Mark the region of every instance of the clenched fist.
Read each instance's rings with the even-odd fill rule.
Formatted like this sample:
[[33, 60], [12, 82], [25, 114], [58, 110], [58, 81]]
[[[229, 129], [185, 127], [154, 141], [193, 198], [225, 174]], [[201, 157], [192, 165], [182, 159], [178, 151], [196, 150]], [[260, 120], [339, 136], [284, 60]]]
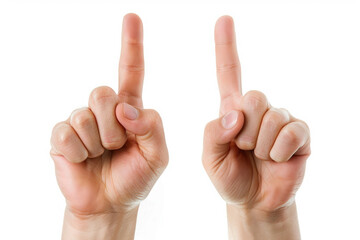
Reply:
[[[242, 94], [240, 74], [240, 65], [237, 53], [233, 20], [227, 15], [218, 20], [215, 29], [216, 57], [218, 83], [221, 97], [220, 118], [209, 123], [206, 127], [204, 137], [203, 164], [211, 180], [222, 197], [226, 201], [228, 208], [229, 234], [232, 239], [297, 239], [298, 232], [296, 228], [296, 209], [294, 203], [294, 197], [303, 180], [306, 160], [310, 154], [310, 140], [308, 126], [302, 121], [294, 117], [285, 109], [272, 107], [263, 93], [256, 91], [252, 91]], [[284, 230], [274, 232], [275, 236], [261, 222], [268, 222], [282, 220], [280, 226], [284, 226], [284, 222], [293, 225]], [[283, 231], [292, 231], [292, 235], [286, 235]], [[257, 231], [253, 225], [262, 226]], [[254, 233], [249, 235], [249, 231]]]
[[136, 14], [129, 14], [124, 17], [123, 23], [121, 55], [119, 65], [119, 88], [118, 93], [108, 87], [99, 87], [93, 90], [90, 95], [88, 107], [75, 110], [66, 121], [58, 123], [53, 130], [51, 140], [51, 155], [55, 163], [56, 177], [61, 190], [66, 199], [66, 208], [64, 224], [63, 239], [90, 239], [90, 235], [85, 235], [90, 232], [97, 232], [91, 239], [132, 239], [135, 226], [137, 209], [139, 204], [147, 195], [167, 165], [168, 161], [168, 154], [161, 119], [158, 113], [153, 110], [143, 109], [142, 98], [142, 91], [144, 72], [142, 21]]

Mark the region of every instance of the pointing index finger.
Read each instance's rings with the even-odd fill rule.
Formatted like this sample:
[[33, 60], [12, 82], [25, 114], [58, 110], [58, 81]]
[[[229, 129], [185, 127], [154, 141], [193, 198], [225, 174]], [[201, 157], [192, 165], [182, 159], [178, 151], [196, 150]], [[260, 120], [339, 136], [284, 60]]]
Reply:
[[118, 93], [121, 99], [120, 100], [128, 103], [135, 106], [142, 107], [142, 91], [144, 75], [144, 65], [143, 42], [143, 27], [141, 19], [135, 14], [131, 13], [124, 16], [122, 30], [122, 39], [121, 54], [119, 64], [119, 91]]
[[216, 58], [217, 76], [220, 94], [222, 102], [226, 98], [236, 93], [242, 95], [241, 80], [241, 74], [240, 63], [237, 52], [235, 31], [234, 30], [234, 24], [233, 19], [229, 16], [221, 16], [217, 21], [215, 27], [215, 42]]

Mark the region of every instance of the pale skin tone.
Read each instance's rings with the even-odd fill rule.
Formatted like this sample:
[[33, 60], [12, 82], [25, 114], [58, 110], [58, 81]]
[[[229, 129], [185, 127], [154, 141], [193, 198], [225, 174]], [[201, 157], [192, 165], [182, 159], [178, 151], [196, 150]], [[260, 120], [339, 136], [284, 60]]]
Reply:
[[[148, 194], [168, 164], [168, 154], [161, 119], [156, 111], [143, 108], [141, 97], [144, 73], [143, 44], [143, 30], [140, 18], [134, 14], [129, 14], [124, 17], [122, 34], [122, 47], [119, 65], [119, 87], [117, 93], [109, 87], [100, 87], [93, 90], [90, 95], [88, 107], [75, 110], [65, 121], [59, 123], [54, 127], [51, 139], [51, 155], [54, 160], [57, 180], [66, 202], [62, 239], [117, 239], [121, 240], [134, 239], [136, 220], [139, 204]], [[237, 54], [233, 20], [227, 16], [222, 16], [218, 21], [215, 28], [217, 75], [221, 99], [220, 118], [211, 122], [206, 126], [204, 138], [203, 164], [211, 180], [227, 204], [229, 231], [229, 239], [300, 239], [294, 196], [302, 181], [305, 169], [305, 163], [310, 153], [310, 143], [309, 130], [306, 124], [292, 116], [286, 110], [272, 107], [264, 95], [254, 90], [242, 95], [239, 60]]]
[[117, 93], [109, 87], [98, 87], [91, 92], [88, 107], [75, 110], [68, 119], [57, 124], [53, 130], [51, 140], [51, 155], [55, 164], [57, 181], [66, 200], [66, 207], [63, 228], [62, 239], [98, 239], [134, 239], [137, 212], [139, 204], [148, 194], [168, 163], [168, 151], [166, 145], [161, 118], [156, 111], [143, 108], [141, 95], [144, 75], [143, 40], [142, 22], [136, 14], [129, 14], [124, 17], [122, 35], [122, 47], [119, 65], [119, 87]]
[[221, 98], [220, 113], [220, 118], [212, 121], [206, 125], [204, 137], [203, 164], [212, 182], [226, 203], [227, 207], [229, 234], [229, 239], [257, 239], [278, 240], [285, 239], [289, 240], [300, 239], [300, 235], [295, 204], [295, 195], [302, 182], [304, 174], [306, 161], [310, 154], [310, 138], [308, 126], [302, 121], [292, 116], [287, 110], [271, 106], [264, 94], [258, 91], [250, 91], [243, 95], [241, 84], [241, 70], [237, 52], [233, 19], [228, 16], [223, 16], [216, 22], [215, 31], [216, 59], [218, 84]]

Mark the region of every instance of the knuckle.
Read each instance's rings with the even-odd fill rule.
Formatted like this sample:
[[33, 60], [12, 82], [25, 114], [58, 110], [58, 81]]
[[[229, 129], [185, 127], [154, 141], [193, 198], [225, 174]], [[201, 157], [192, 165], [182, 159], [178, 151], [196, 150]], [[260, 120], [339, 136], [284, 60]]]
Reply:
[[263, 93], [259, 91], [253, 90], [254, 91], [249, 91], [249, 92], [245, 94], [244, 99], [245, 108], [246, 108], [253, 111], [261, 111], [265, 110], [268, 106], [267, 98], [266, 97]]
[[205, 127], [204, 130], [204, 138], [207, 139], [210, 137], [211, 133], [213, 130], [213, 121], [209, 122], [208, 122]]
[[262, 160], [264, 160], [268, 159], [268, 156], [265, 154], [261, 152], [256, 148], [255, 147], [254, 154], [254, 155], [258, 158]]
[[161, 159], [160, 164], [161, 168], [164, 169], [168, 166], [169, 162], [169, 154], [167, 150], [167, 148], [163, 153], [161, 158], [159, 159]]
[[285, 128], [282, 135], [285, 142], [290, 145], [296, 145], [300, 144], [301, 140], [298, 135], [296, 131], [292, 128]]
[[120, 69], [125, 71], [127, 72], [131, 72], [140, 73], [144, 72], [144, 64], [133, 64], [121, 63], [119, 66]]
[[275, 126], [279, 124], [283, 124], [289, 121], [289, 117], [284, 113], [281, 111], [273, 109], [270, 109], [265, 115], [263, 121], [264, 125], [267, 127], [271, 127]]
[[128, 45], [140, 48], [142, 49], [143, 47], [143, 42], [138, 40], [139, 39], [133, 38], [126, 38], [128, 39], [124, 39], [124, 42]]
[[150, 109], [152, 110], [150, 110], [151, 116], [149, 120], [150, 125], [153, 126], [159, 124], [159, 123], [162, 124], [162, 119], [159, 113], [155, 110]]
[[120, 102], [125, 102], [132, 103], [130, 102], [137, 103], [137, 105], [142, 105], [141, 94], [139, 95], [140, 94], [131, 93], [127, 91], [123, 90], [121, 90], [118, 94]]
[[110, 99], [115, 97], [116, 95], [116, 94], [112, 88], [106, 86], [103, 86], [95, 88], [92, 92], [91, 92], [89, 100], [89, 103], [92, 104], [100, 102], [103, 102], [110, 98]]
[[108, 150], [115, 150], [121, 148], [123, 145], [123, 141], [111, 141], [107, 142], [103, 142], [103, 147]]
[[60, 146], [64, 146], [69, 145], [72, 141], [73, 133], [72, 129], [68, 126], [64, 124], [60, 124], [56, 126], [55, 125], [54, 132], [55, 144]]
[[96, 150], [98, 151], [89, 153], [89, 157], [92, 158], [98, 157], [104, 154], [105, 150], [105, 149], [101, 147], [102, 148], [100, 148]]
[[217, 64], [216, 67], [218, 73], [222, 73], [227, 72], [236, 71], [240, 69], [240, 64], [237, 62], [233, 62], [235, 63], [221, 64]]
[[202, 165], [205, 170], [207, 170], [208, 162], [208, 161], [203, 151], [202, 158]]
[[287, 109], [283, 108], [273, 108], [276, 109], [289, 118], [290, 118], [291, 114], [290, 113]]
[[79, 110], [73, 113], [70, 120], [71, 125], [80, 128], [85, 128], [91, 125], [92, 123], [93, 117], [92, 113], [88, 110], [84, 109], [85, 110]]
[[250, 135], [241, 134], [235, 139], [235, 143], [240, 149], [245, 150], [254, 150], [256, 147], [256, 136]]
[[301, 126], [308, 135], [310, 135], [310, 128], [308, 124], [304, 121], [300, 120], [297, 120], [299, 125]]
[[127, 140], [126, 136], [125, 135], [117, 136], [108, 135], [104, 137], [103, 137], [102, 141], [102, 145], [105, 149], [110, 150], [121, 149], [119, 148], [123, 147]]

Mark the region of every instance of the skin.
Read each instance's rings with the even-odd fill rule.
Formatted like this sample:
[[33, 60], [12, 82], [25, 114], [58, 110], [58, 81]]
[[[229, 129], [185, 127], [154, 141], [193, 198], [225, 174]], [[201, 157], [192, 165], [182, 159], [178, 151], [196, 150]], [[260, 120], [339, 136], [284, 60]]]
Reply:
[[264, 94], [258, 91], [252, 91], [242, 94], [240, 64], [237, 52], [233, 19], [228, 16], [223, 16], [216, 22], [215, 31], [216, 59], [218, 84], [221, 98], [220, 113], [220, 118], [207, 123], [204, 134], [203, 165], [215, 187], [227, 204], [229, 235], [230, 239], [300, 239], [295, 200], [295, 195], [302, 182], [305, 170], [306, 160], [310, 154], [310, 138], [309, 129], [306, 123], [294, 117], [285, 109], [272, 107]]
[[[62, 239], [134, 239], [137, 213], [140, 202], [145, 198], [168, 164], [168, 154], [161, 119], [156, 111], [143, 108], [141, 97], [144, 73], [142, 25], [140, 18], [134, 14], [129, 14], [124, 17], [123, 26], [122, 48], [119, 66], [119, 88], [118, 93], [108, 87], [95, 88], [90, 95], [88, 108], [76, 109], [67, 120], [59, 123], [54, 127], [51, 139], [51, 156], [54, 160], [57, 180], [66, 201]], [[230, 239], [300, 239], [294, 196], [303, 179], [306, 160], [310, 154], [310, 143], [309, 130], [306, 124], [292, 116], [286, 110], [272, 107], [264, 95], [257, 91], [251, 91], [242, 96], [240, 65], [237, 54], [233, 20], [227, 16], [219, 18], [215, 28], [215, 35], [218, 81], [221, 98], [220, 118], [211, 122], [206, 126], [204, 138], [203, 164], [211, 180], [227, 204], [227, 208]]]
[[66, 200], [66, 206], [62, 239], [134, 239], [137, 212], [140, 202], [146, 198], [154, 184], [166, 167], [168, 162], [168, 153], [161, 118], [155, 110], [144, 109], [141, 98], [144, 74], [143, 39], [143, 31], [141, 19], [136, 14], [127, 14], [123, 20], [121, 57], [119, 63], [119, 86], [118, 93], [108, 87], [98, 87], [91, 92], [88, 107], [73, 111], [68, 119], [55, 125], [51, 138], [51, 156], [55, 164], [56, 175], [59, 186]]

